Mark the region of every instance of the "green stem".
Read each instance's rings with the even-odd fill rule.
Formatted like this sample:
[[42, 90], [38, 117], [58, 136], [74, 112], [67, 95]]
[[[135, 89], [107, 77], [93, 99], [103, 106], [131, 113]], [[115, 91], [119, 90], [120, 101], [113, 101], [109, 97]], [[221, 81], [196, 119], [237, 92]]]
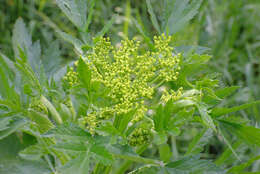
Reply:
[[171, 136], [171, 140], [172, 146], [171, 144], [172, 148], [173, 159], [178, 159], [179, 154], [178, 151], [176, 143], [176, 140], [174, 136]]

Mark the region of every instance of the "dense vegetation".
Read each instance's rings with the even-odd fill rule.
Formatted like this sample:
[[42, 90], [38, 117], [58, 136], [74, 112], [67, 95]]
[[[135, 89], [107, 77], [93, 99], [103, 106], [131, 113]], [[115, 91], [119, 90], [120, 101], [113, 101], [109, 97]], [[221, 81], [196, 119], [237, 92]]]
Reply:
[[256, 174], [260, 172], [260, 100], [260, 93], [258, 89], [260, 84], [260, 48], [260, 2], [256, 0], [164, 0], [160, 1], [152, 0], [122, 0], [36, 0], [32, 1], [20, 0], [5, 0], [0, 6], [0, 174], [83, 174], [87, 173], [98, 174], [144, 173], [159, 174], [199, 174], [203, 173], [222, 174]]

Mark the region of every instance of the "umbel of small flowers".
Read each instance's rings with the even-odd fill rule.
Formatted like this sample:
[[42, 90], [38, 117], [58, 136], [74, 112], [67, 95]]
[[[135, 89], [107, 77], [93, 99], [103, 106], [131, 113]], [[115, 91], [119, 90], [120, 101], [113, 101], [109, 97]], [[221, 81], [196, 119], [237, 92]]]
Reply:
[[[114, 104], [101, 108], [100, 107], [101, 112], [93, 112], [87, 115], [83, 120], [90, 132], [94, 133], [96, 128], [102, 119], [107, 118], [101, 115], [107, 111], [116, 115], [122, 115], [135, 110], [135, 114], [132, 120], [133, 123], [142, 120], [149, 108], [149, 102], [154, 96], [156, 89], [165, 82], [177, 80], [180, 69], [180, 61], [182, 57], [182, 54], [173, 55], [173, 48], [169, 45], [171, 40], [171, 36], [160, 35], [162, 36], [154, 36], [154, 50], [143, 52], [140, 48], [140, 42], [132, 40], [123, 40], [119, 48], [112, 46], [109, 38], [96, 38], [94, 48], [83, 58], [91, 71], [91, 82], [98, 82], [103, 84], [108, 90], [108, 96]], [[76, 71], [75, 73], [71, 67], [64, 79], [72, 86], [78, 83]], [[165, 93], [162, 99], [166, 101], [173, 95], [176, 95], [174, 91], [169, 92], [171, 93]], [[135, 137], [141, 133], [150, 134], [144, 131], [137, 129], [131, 137]], [[180, 95], [181, 91], [176, 92]]]

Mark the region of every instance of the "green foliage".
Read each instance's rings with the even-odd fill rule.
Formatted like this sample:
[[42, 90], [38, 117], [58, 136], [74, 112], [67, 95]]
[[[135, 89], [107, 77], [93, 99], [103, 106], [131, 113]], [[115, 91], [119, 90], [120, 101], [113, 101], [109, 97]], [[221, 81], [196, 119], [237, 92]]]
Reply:
[[[11, 0], [3, 4], [8, 8], [16, 9], [23, 18], [13, 19], [6, 18], [3, 24], [13, 33], [5, 36], [8, 41], [0, 38], [0, 47], [3, 42], [13, 48], [13, 52], [4, 46], [0, 56], [0, 173], [46, 173], [77, 174], [90, 173], [97, 174], [146, 173], [189, 174], [210, 173], [214, 174], [243, 173], [253, 173], [260, 170], [258, 162], [259, 158], [260, 135], [258, 106], [260, 102], [254, 99], [258, 94], [255, 83], [258, 71], [254, 70], [257, 43], [247, 40], [246, 54], [250, 56], [250, 63], [246, 63], [245, 69], [242, 73], [245, 77], [252, 96], [245, 92], [244, 84], [240, 82], [226, 88], [224, 82], [242, 81], [241, 79], [229, 80], [233, 72], [236, 76], [237, 70], [228, 71], [218, 67], [226, 62], [219, 58], [223, 55], [226, 59], [225, 46], [232, 50], [230, 61], [234, 63], [235, 56], [244, 57], [245, 50], [240, 52], [241, 43], [236, 43], [241, 27], [255, 28], [240, 23], [236, 25], [229, 18], [231, 29], [226, 28], [229, 34], [224, 33], [223, 47], [221, 39], [210, 43], [211, 51], [203, 43], [211, 38], [214, 31], [210, 31], [213, 18], [219, 19], [214, 12], [221, 12], [220, 18], [225, 15], [217, 2], [197, 0], [168, 0], [160, 1], [148, 0], [144, 3], [137, 1], [56, 0], [54, 3], [47, 0], [29, 3], [22, 1], [13, 4]], [[239, 16], [249, 17], [245, 11], [258, 9], [253, 4], [258, 4], [250, 0], [241, 14], [234, 9], [243, 6], [242, 0], [237, 3], [233, 1], [224, 2]], [[203, 32], [205, 25], [210, 35], [197, 34], [199, 29]], [[224, 80], [215, 72], [218, 68], [222, 71]], [[0, 22], [4, 13], [0, 9]], [[0, 23], [0, 31], [4, 30]], [[238, 63], [244, 64], [244, 60]]]

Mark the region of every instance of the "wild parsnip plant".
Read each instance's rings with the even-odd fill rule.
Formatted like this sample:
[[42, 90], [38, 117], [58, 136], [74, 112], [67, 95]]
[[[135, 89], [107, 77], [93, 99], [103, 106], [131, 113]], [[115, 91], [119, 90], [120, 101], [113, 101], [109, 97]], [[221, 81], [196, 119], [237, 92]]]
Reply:
[[[92, 38], [87, 34], [92, 18], [95, 1], [65, 1], [56, 0], [57, 4], [81, 33], [81, 38], [76, 38], [64, 32], [56, 26], [52, 25], [57, 34], [74, 45], [75, 51], [78, 56], [77, 60], [66, 63], [61, 57], [61, 52], [56, 42], [51, 43], [48, 49], [42, 51], [40, 42], [33, 42], [24, 22], [21, 18], [17, 19], [14, 27], [12, 39], [15, 57], [11, 60], [1, 53], [0, 60], [0, 173], [79, 174], [91, 173], [96, 174], [150, 173], [157, 174], [191, 174], [212, 173], [216, 174], [241, 173], [249, 168], [254, 161], [258, 160], [260, 156], [253, 156], [247, 161], [241, 164], [228, 166], [223, 164], [232, 153], [239, 160], [241, 155], [236, 149], [241, 144], [246, 144], [255, 148], [260, 147], [260, 129], [250, 125], [250, 121], [236, 116], [236, 112], [260, 103], [256, 101], [228, 108], [222, 105], [223, 99], [233, 94], [239, 87], [225, 87], [221, 86], [217, 75], [209, 73], [207, 66], [211, 56], [195, 50], [181, 51], [174, 47], [174, 33], [184, 26], [196, 13], [202, 1], [176, 1], [176, 7], [186, 4], [188, 8], [178, 12], [169, 10], [168, 19], [160, 24], [156, 19], [151, 3], [147, 0], [147, 7], [153, 23], [159, 34], [151, 39], [143, 34], [144, 42], [137, 39], [126, 38], [115, 46], [105, 34], [112, 25], [113, 19], [98, 33]], [[229, 148], [222, 154], [211, 153], [210, 149], [213, 143], [224, 143]], [[187, 16], [180, 21], [177, 16]], [[177, 28], [172, 27], [174, 23], [178, 23]]]

